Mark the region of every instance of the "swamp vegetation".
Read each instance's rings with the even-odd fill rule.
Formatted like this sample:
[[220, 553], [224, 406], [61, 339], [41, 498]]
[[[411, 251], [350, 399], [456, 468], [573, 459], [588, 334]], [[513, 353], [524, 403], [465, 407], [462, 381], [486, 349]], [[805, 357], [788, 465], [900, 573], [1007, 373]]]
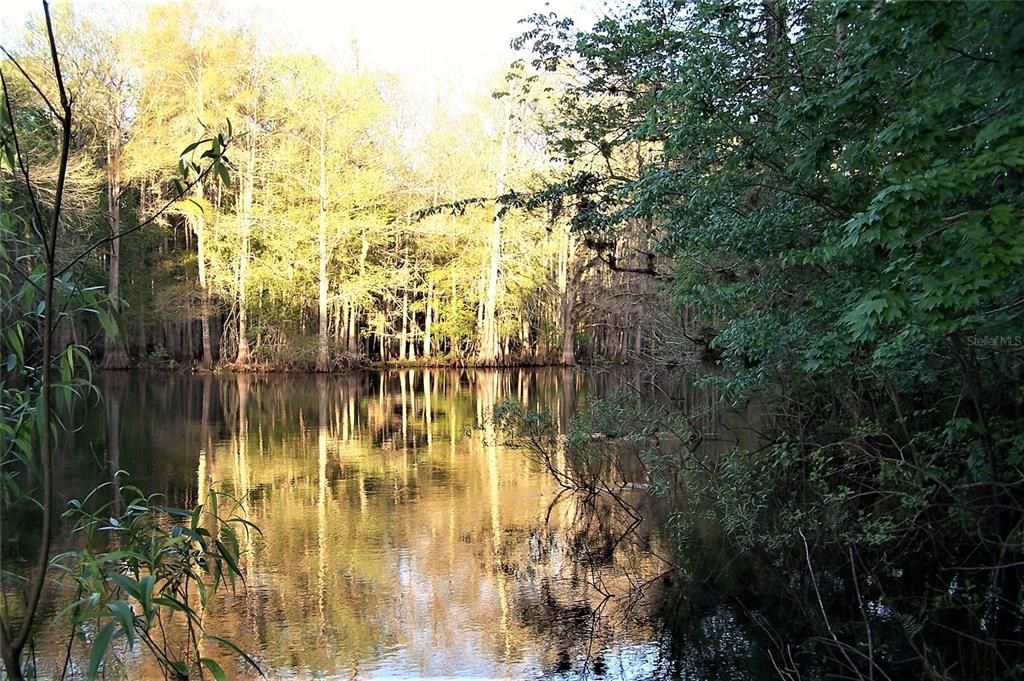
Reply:
[[[1024, 7], [1020, 3], [840, 2], [643, 0], [610, 6], [589, 26], [549, 12], [525, 18], [513, 43], [522, 54], [471, 107], [439, 96], [430, 108], [412, 101], [398, 76], [283, 48], [246, 21], [234, 26], [208, 4], [148, 5], [130, 34], [64, 6], [5, 46], [2, 128], [3, 460], [0, 476], [3, 664], [12, 678], [64, 665], [80, 672], [188, 678], [270, 674], [333, 678], [437, 675], [740, 679], [1006, 679], [1024, 677], [1024, 205]], [[62, 613], [71, 629], [41, 625], [77, 587], [97, 595]], [[69, 533], [76, 515], [113, 539], [93, 545]], [[361, 371], [368, 364], [461, 366], [456, 370]], [[93, 376], [92, 364], [173, 371]], [[158, 642], [151, 630], [173, 611], [177, 629]], [[307, 369], [316, 376], [248, 376], [267, 369]], [[626, 374], [567, 368], [627, 362]], [[559, 365], [566, 368], [486, 370], [464, 366]], [[70, 555], [78, 582], [55, 577]]]

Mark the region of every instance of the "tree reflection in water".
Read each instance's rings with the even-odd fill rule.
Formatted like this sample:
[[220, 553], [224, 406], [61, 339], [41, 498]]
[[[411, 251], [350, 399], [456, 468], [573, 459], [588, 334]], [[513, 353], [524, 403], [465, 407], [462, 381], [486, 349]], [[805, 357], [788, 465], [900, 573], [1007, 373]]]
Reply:
[[[510, 397], [532, 409], [546, 409], [564, 425], [578, 405], [621, 384], [615, 375], [588, 376], [555, 370], [467, 371], [404, 371], [346, 376], [130, 376], [118, 387], [119, 409], [85, 415], [79, 454], [67, 456], [60, 476], [67, 495], [101, 477], [87, 448], [120, 443], [120, 464], [141, 488], [165, 494], [172, 505], [191, 505], [210, 482], [246, 499], [245, 516], [263, 528], [264, 538], [250, 537], [245, 561], [246, 589], [222, 594], [206, 611], [206, 626], [256, 654], [272, 676], [338, 678], [386, 676], [564, 677], [652, 678], [671, 674], [677, 655], [654, 604], [666, 587], [667, 545], [657, 530], [666, 520], [642, 489], [619, 489], [617, 494], [563, 494], [545, 468], [506, 445], [491, 416], [495, 406]], [[228, 658], [219, 660], [234, 678], [246, 678], [250, 671]], [[129, 658], [129, 677], [148, 678], [154, 671]], [[42, 652], [60, 647], [47, 642]]]

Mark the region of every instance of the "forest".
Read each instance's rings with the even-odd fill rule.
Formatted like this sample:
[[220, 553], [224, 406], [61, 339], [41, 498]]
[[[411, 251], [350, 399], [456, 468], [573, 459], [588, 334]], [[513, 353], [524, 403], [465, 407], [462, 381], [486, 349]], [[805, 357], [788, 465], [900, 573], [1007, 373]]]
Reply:
[[[962, 3], [838, 0], [641, 0], [609, 4], [591, 25], [549, 11], [525, 17], [512, 41], [520, 56], [469, 103], [443, 95], [425, 107], [400, 76], [363, 65], [355, 49], [345, 65], [280, 46], [256, 28], [220, 19], [212, 3], [148, 4], [129, 34], [61, 5], [3, 50], [2, 277], [5, 505], [38, 503], [48, 529], [56, 426], [49, 405], [91, 388], [84, 367], [190, 372], [346, 372], [385, 367], [625, 366], [654, 384], [684, 370], [705, 397], [642, 402], [637, 390], [577, 397], [572, 370], [550, 391], [561, 408], [478, 397], [474, 431], [492, 439], [478, 475], [487, 480], [495, 557], [514, 528], [502, 532], [495, 428], [547, 469], [564, 489], [624, 510], [626, 490], [641, 491], [668, 509], [657, 520], [673, 551], [656, 596], [659, 622], [673, 629], [674, 677], [717, 678], [970, 680], [1024, 678], [1024, 47], [1024, 4], [1006, 1]], [[6, 613], [0, 620], [6, 670], [17, 667], [32, 616], [16, 630]], [[711, 412], [747, 415], [755, 437], [725, 445]], [[424, 447], [433, 446], [433, 407], [407, 413], [405, 373], [400, 376], [403, 457], [419, 445], [405, 443], [407, 419], [423, 417]], [[328, 506], [327, 422], [323, 415], [317, 512]], [[446, 383], [446, 398], [463, 410], [458, 385], [488, 386], [486, 374], [464, 373]], [[506, 581], [517, 566], [491, 564], [507, 623]], [[387, 420], [387, 374], [380, 375], [374, 413]], [[680, 666], [686, 650], [708, 651], [699, 672]], [[238, 551], [219, 543], [210, 558], [233, 567]], [[423, 373], [420, 403], [429, 405], [439, 379]], [[724, 620], [746, 646], [738, 655], [718, 628]], [[44, 580], [38, 577], [25, 601], [33, 613]], [[622, 475], [621, 457], [631, 457], [638, 480]], [[580, 678], [597, 675], [588, 650]], [[608, 558], [625, 551], [618, 540], [605, 543]]]
[[[493, 200], [538, 192], [557, 165], [546, 148], [545, 125], [554, 115], [553, 86], [534, 85], [523, 69], [496, 70], [493, 85], [468, 102], [440, 93], [424, 108], [397, 75], [362, 68], [356, 48], [346, 65], [276, 45], [259, 27], [229, 26], [213, 4], [149, 5], [136, 26], [112, 27], [62, 5], [55, 14], [56, 31], [64, 56], [64, 78], [77, 110], [65, 199], [69, 253], [100, 239], [105, 242], [76, 264], [76, 272], [117, 299], [116, 335], [96, 326], [64, 326], [58, 346], [74, 342], [90, 347], [105, 368], [152, 367], [330, 370], [376, 362], [471, 363], [479, 365], [575, 363], [576, 354], [620, 360], [650, 343], [640, 299], [655, 289], [643, 279], [604, 264], [557, 213]], [[9, 87], [14, 119], [41, 116], [41, 102], [23, 76], [46, 86], [49, 51], [38, 25], [28, 33]], [[228, 174], [206, 177], [183, 196], [174, 195], [179, 161], [193, 162], [206, 150], [196, 146], [179, 156], [188, 143], [231, 128]], [[602, 246], [622, 263], [653, 250], [654, 238], [638, 227]], [[43, 124], [22, 133], [21, 150], [31, 160], [53, 161], [53, 137]], [[138, 224], [171, 200], [173, 205], [141, 230]]]

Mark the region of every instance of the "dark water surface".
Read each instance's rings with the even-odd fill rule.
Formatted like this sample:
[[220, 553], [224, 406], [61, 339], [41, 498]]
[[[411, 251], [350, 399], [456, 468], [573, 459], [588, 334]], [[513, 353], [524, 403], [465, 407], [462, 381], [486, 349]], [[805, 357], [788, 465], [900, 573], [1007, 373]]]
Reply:
[[[202, 501], [212, 484], [247, 500], [242, 512], [264, 532], [244, 542], [246, 589], [220, 594], [204, 615], [207, 631], [229, 638], [256, 656], [272, 678], [323, 679], [453, 677], [500, 678], [663, 678], [679, 673], [680, 660], [654, 608], [661, 581], [653, 581], [639, 603], [628, 597], [638, 584], [664, 573], [670, 548], [657, 529], [665, 519], [650, 519], [638, 529], [638, 540], [605, 545], [607, 555], [595, 560], [591, 538], [579, 532], [579, 500], [559, 493], [550, 475], [520, 450], [508, 448], [488, 423], [493, 405], [507, 397], [550, 412], [563, 426], [580, 403], [620, 388], [624, 378], [613, 374], [586, 375], [558, 370], [452, 371], [407, 370], [342, 377], [105, 375], [105, 405], [93, 408], [67, 448], [57, 477], [60, 502], [83, 495], [121, 468], [140, 489], [165, 495], [168, 504], [187, 507]], [[126, 656], [128, 679], [162, 678], [148, 657], [137, 651]], [[40, 640], [41, 669], [55, 668], [63, 632], [51, 630]], [[232, 678], [254, 678], [253, 672], [218, 650], [203, 650], [223, 663]]]

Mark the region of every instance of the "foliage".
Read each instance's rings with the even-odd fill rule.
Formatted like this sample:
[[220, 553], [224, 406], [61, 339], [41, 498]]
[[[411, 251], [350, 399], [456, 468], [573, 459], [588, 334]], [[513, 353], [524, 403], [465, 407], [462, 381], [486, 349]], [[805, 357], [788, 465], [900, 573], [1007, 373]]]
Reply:
[[[86, 678], [93, 679], [102, 673], [110, 677], [113, 664], [119, 661], [115, 642], [124, 637], [129, 654], [138, 642], [149, 651], [165, 674], [174, 679], [202, 678], [201, 666], [219, 680], [227, 677], [218, 662], [201, 654], [200, 641], [210, 639], [225, 647], [233, 655], [237, 655], [262, 674], [258, 663], [227, 640], [205, 632], [202, 616], [222, 585], [234, 586], [245, 578], [239, 566], [241, 558], [239, 535], [260, 530], [236, 512], [243, 502], [211, 488], [205, 501], [190, 510], [161, 506], [156, 496], [144, 496], [135, 486], [123, 485], [114, 492], [116, 499], [91, 509], [90, 499], [72, 499], [64, 516], [74, 521], [74, 532], [82, 535], [87, 548], [58, 555], [53, 561], [55, 568], [68, 574], [77, 588], [78, 598], [65, 609], [74, 613], [73, 628], [84, 638], [86, 625], [93, 630], [92, 642], [84, 641], [90, 651]], [[116, 550], [95, 552], [91, 546], [114, 546]], [[177, 616], [184, 620], [184, 629], [174, 627]], [[90, 493], [90, 497], [103, 493], [103, 486]], [[116, 514], [116, 505], [123, 505], [124, 511]]]
[[[706, 339], [721, 368], [703, 379], [738, 406], [754, 399], [775, 415], [767, 447], [707, 455], [687, 446], [671, 465], [651, 468], [682, 486], [687, 510], [677, 515], [683, 540], [711, 521], [733, 552], [758, 566], [750, 578], [787, 608], [798, 608], [812, 632], [794, 631], [776, 618], [760, 619], [786, 675], [812, 669], [811, 658], [825, 654], [834, 673], [865, 678], [879, 674], [963, 678], [1020, 674], [1021, 551], [1021, 353], [1024, 237], [1018, 227], [1022, 217], [1021, 36], [1024, 14], [1019, 4], [688, 2], [649, 0], [613, 12], [585, 32], [552, 15], [536, 15], [520, 43], [533, 47], [536, 67], [573, 75], [553, 134], [568, 166], [597, 174], [579, 204], [578, 229], [598, 240], [641, 218], [663, 226], [660, 249], [675, 259], [672, 287], [678, 307], [690, 313], [690, 333]], [[646, 155], [632, 177], [615, 166], [639, 149]], [[806, 652], [794, 657], [778, 640], [801, 640]]]
[[[34, 632], [41, 599], [48, 584], [54, 520], [54, 457], [74, 403], [93, 388], [89, 351], [73, 340], [76, 317], [95, 317], [109, 338], [118, 333], [109, 311], [112, 300], [87, 283], [78, 265], [102, 246], [148, 224], [165, 211], [169, 203], [128, 230], [112, 229], [110, 235], [83, 239], [78, 229], [87, 210], [75, 192], [77, 171], [90, 165], [74, 135], [78, 119], [64, 77], [49, 8], [44, 2], [46, 55], [39, 63], [24, 66], [4, 50], [17, 75], [17, 81], [10, 85], [6, 69], [0, 71], [3, 99], [0, 121], [0, 165], [5, 212], [0, 223], [0, 253], [6, 265], [0, 285], [6, 303], [2, 309], [3, 335], [0, 345], [5, 369], [0, 387], [4, 400], [0, 430], [0, 509], [7, 518], [14, 509], [39, 508], [37, 562], [27, 575], [12, 570], [9, 537], [0, 535], [0, 570], [5, 608], [0, 612], [0, 646], [6, 674], [16, 681], [24, 678], [23, 653]], [[227, 178], [226, 150], [231, 141], [230, 132], [206, 137], [186, 148], [178, 165], [177, 197], [203, 181], [208, 174]], [[61, 344], [57, 333], [68, 333], [72, 338]]]
[[664, 484], [672, 472], [661, 457], [670, 456], [680, 442], [692, 443], [693, 432], [685, 417], [670, 412], [661, 405], [642, 403], [624, 393], [588, 401], [577, 409], [570, 420], [567, 416], [560, 421], [549, 409], [531, 410], [512, 398], [495, 404], [491, 419], [510, 447], [518, 448], [550, 472], [563, 489], [590, 494], [611, 494], [631, 486], [647, 487], [647, 482], [637, 482], [638, 472], [659, 486], [656, 491], [667, 494], [671, 491]]
[[172, 371], [177, 368], [177, 362], [170, 356], [162, 345], [157, 345], [149, 354], [145, 361], [146, 368], [151, 368], [161, 370], [167, 370]]
[[[616, 339], [643, 310], [609, 296], [600, 308], [586, 303], [608, 289], [644, 289], [623, 273], [612, 281], [587, 259], [584, 245], [562, 238], [569, 212], [557, 206], [562, 194], [543, 189], [542, 178], [558, 167], [545, 150], [556, 86], [519, 64], [498, 74], [485, 91], [465, 101], [443, 90], [427, 105], [396, 75], [316, 57], [299, 49], [267, 49], [272, 40], [253, 24], [230, 29], [224, 11], [201, 3], [155, 4], [128, 18], [62, 8], [55, 16], [60, 49], [69, 56], [65, 77], [78, 109], [68, 195], [77, 198], [67, 216], [78, 244], [117, 232], [133, 232], [132, 238], [111, 240], [82, 260], [80, 275], [116, 296], [121, 335], [116, 340], [92, 323], [78, 330], [91, 350], [103, 349], [106, 369], [142, 364], [158, 344], [181, 366], [315, 367], [325, 342], [332, 358], [406, 359], [426, 354], [462, 361], [477, 356], [485, 326], [497, 330], [501, 362], [550, 362], [577, 336], [565, 327], [594, 325], [592, 353], [624, 356], [628, 343]], [[180, 161], [173, 140], [205, 138], [215, 121], [235, 121], [232, 181], [216, 172], [191, 188], [186, 202], [162, 214], [145, 234], [134, 234], [135, 225], [176, 195]], [[33, 77], [45, 74], [50, 54], [41, 28], [31, 23], [20, 45], [10, 51]], [[25, 114], [25, 139], [53, 147], [55, 129]], [[488, 229], [496, 217], [502, 221], [494, 263]], [[309, 336], [317, 336], [318, 352], [312, 364], [301, 356]], [[16, 72], [11, 80], [21, 100], [35, 95]], [[577, 269], [578, 287], [562, 283], [566, 262]], [[31, 213], [20, 201], [13, 206], [19, 219]]]

